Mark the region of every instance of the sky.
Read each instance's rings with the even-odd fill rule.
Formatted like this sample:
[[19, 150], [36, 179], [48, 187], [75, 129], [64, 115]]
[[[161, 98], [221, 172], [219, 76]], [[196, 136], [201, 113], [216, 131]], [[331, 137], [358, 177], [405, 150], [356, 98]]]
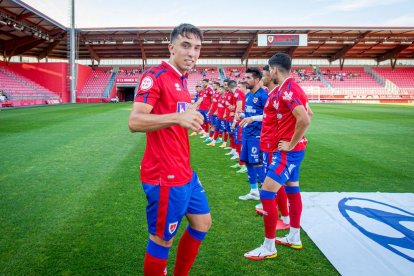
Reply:
[[[334, 26], [407, 27], [414, 27], [414, 0], [298, 0], [294, 1], [262, 0], [240, 0], [236, 1], [228, 0], [158, 0], [154, 1], [130, 0], [117, 1], [111, 0], [87, 0], [75, 1], [75, 8], [76, 27], [81, 28], [104, 27], [130, 27], [175, 26], [181, 23], [189, 23], [199, 26], [273, 26], [277, 27], [288, 26]], [[70, 0], [22, 0], [26, 3], [65, 26], [70, 26]]]

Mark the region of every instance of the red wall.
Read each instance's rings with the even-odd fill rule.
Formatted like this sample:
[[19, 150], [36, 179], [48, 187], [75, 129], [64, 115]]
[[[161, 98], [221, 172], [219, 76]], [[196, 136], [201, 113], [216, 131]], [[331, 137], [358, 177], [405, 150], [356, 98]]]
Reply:
[[78, 92], [83, 88], [87, 81], [90, 77], [92, 73], [92, 69], [91, 67], [78, 64], [77, 65], [77, 70], [78, 74], [77, 75], [78, 77], [76, 91]]
[[10, 69], [35, 82], [54, 92], [61, 97], [63, 102], [70, 102], [69, 89], [69, 85], [67, 76], [68, 74], [68, 63], [10, 63], [9, 66]]

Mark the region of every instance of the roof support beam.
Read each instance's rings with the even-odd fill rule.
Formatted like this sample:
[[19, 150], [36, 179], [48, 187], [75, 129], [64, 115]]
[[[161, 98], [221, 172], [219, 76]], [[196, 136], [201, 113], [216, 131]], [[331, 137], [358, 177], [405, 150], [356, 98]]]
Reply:
[[142, 57], [143, 63], [144, 64], [146, 65], [147, 63], [147, 58], [145, 50], [142, 39], [141, 38], [139, 33], [137, 33], [138, 42], [139, 44]]
[[368, 31], [361, 34], [354, 40], [354, 44], [350, 44], [343, 47], [343, 48], [330, 58], [329, 57], [329, 62], [332, 62], [338, 59], [341, 59], [354, 47], [371, 32], [369, 31]]
[[49, 46], [45, 51], [38, 56], [39, 61], [40, 60], [48, 56], [53, 50], [61, 41], [62, 40], [57, 40], [55, 41], [51, 44]]
[[43, 43], [44, 43], [44, 40], [35, 40], [27, 44], [22, 45], [18, 45], [12, 49], [9, 53], [7, 53], [8, 60], [10, 60], [12, 56], [17, 56], [23, 54], [28, 51], [34, 48]]
[[391, 51], [383, 55], [378, 57], [377, 60], [379, 62], [385, 61], [385, 60], [389, 59], [398, 58], [399, 54], [406, 49], [411, 46], [414, 45], [414, 42], [410, 44], [403, 44], [398, 46]]
[[[11, 40], [5, 42], [4, 47], [6, 51], [9, 51], [17, 47], [20, 47], [30, 43], [34, 41], [36, 41], [38, 40], [32, 37], [20, 37], [22, 38], [18, 38]], [[40, 39], [41, 42], [44, 42], [44, 40]]]
[[246, 60], [248, 60], [250, 52], [252, 48], [253, 47], [256, 40], [257, 39], [258, 31], [252, 36], [252, 37], [243, 55], [241, 59], [241, 63], [242, 63]]
[[85, 46], [87, 49], [92, 59], [93, 60], [99, 61], [97, 62], [100, 63], [100, 58], [97, 54], [96, 52], [90, 45], [86, 44]]
[[290, 48], [289, 49], [287, 53], [291, 58], [292, 60], [293, 58], [294, 53], [298, 47], [299, 46], [295, 46]]

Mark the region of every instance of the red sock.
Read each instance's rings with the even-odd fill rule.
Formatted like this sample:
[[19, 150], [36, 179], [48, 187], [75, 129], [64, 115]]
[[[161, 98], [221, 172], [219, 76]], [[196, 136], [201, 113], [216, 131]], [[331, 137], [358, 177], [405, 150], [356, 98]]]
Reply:
[[205, 123], [204, 126], [205, 124], [204, 129], [207, 134], [209, 131], [209, 123]]
[[241, 144], [235, 144], [235, 148], [237, 153], [240, 155], [241, 149]]
[[219, 132], [220, 131], [216, 130], [214, 132], [213, 140], [217, 140], [218, 136], [219, 136]]
[[145, 256], [144, 261], [144, 276], [164, 276], [164, 271], [167, 265], [168, 257], [168, 253], [170, 248], [159, 245], [149, 239]]
[[228, 138], [228, 132], [224, 132], [224, 142], [227, 142]]
[[210, 130], [209, 137], [212, 138], [213, 138], [215, 131], [214, 130]]
[[278, 216], [277, 206], [275, 200], [276, 194], [277, 193], [264, 190], [260, 190], [260, 197], [263, 207], [264, 213], [263, 217], [264, 219], [265, 237], [269, 239], [274, 239], [276, 236], [276, 228]]
[[185, 276], [189, 275], [189, 272], [197, 256], [201, 243], [207, 233], [195, 230], [188, 226], [180, 240], [177, 251], [176, 264], [175, 263], [174, 274], [176, 276]]
[[276, 198], [277, 204], [282, 216], [289, 216], [289, 211], [287, 203], [287, 196], [283, 185], [278, 191], [277, 194]]
[[152, 256], [146, 252], [145, 254], [144, 263], [144, 275], [147, 276], [164, 276], [164, 271], [167, 265], [167, 259], [160, 259]]
[[232, 135], [230, 135], [230, 146], [233, 150], [235, 147], [234, 140], [234, 136]]
[[300, 228], [300, 221], [302, 210], [302, 202], [301, 197], [300, 190], [299, 186], [295, 186], [291, 187], [287, 186], [285, 188], [289, 203], [289, 204], [290, 226], [294, 228]]

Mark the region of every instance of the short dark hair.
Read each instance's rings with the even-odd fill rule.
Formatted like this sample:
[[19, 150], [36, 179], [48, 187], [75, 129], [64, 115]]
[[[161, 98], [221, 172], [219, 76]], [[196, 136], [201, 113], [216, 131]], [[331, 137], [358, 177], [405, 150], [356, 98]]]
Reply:
[[258, 69], [260, 68], [254, 67], [249, 67], [248, 69], [247, 67], [246, 73], [251, 73], [253, 77], [253, 78], [257, 79], [261, 79], [262, 78], [262, 74], [261, 70]]
[[216, 81], [212, 83], [215, 84], [219, 86], [221, 86], [219, 82]]
[[228, 84], [228, 87], [232, 89], [233, 88], [237, 87], [237, 82], [233, 80], [230, 80]]
[[224, 84], [226, 82], [228, 84], [230, 80], [231, 79], [224, 79], [223, 82]]
[[242, 85], [246, 88], [247, 90], [248, 88], [248, 86], [246, 82], [242, 81], [238, 83]]
[[275, 66], [279, 68], [279, 70], [283, 71], [286, 73], [290, 71], [292, 62], [290, 57], [288, 54], [284, 53], [276, 53], [269, 59], [268, 63], [270, 67], [275, 67]]
[[210, 80], [206, 78], [201, 81], [209, 82]]
[[266, 65], [263, 67], [263, 71], [271, 72], [270, 71], [269, 65]]
[[197, 88], [198, 87], [202, 87], [199, 85], [194, 86]]
[[199, 38], [202, 42], [203, 40], [203, 35], [200, 29], [195, 26], [191, 24], [185, 23], [183, 23], [176, 27], [175, 27], [171, 33], [170, 38], [170, 43], [172, 43], [176, 40], [179, 35], [189, 38], [189, 34], [193, 34], [196, 38]]

